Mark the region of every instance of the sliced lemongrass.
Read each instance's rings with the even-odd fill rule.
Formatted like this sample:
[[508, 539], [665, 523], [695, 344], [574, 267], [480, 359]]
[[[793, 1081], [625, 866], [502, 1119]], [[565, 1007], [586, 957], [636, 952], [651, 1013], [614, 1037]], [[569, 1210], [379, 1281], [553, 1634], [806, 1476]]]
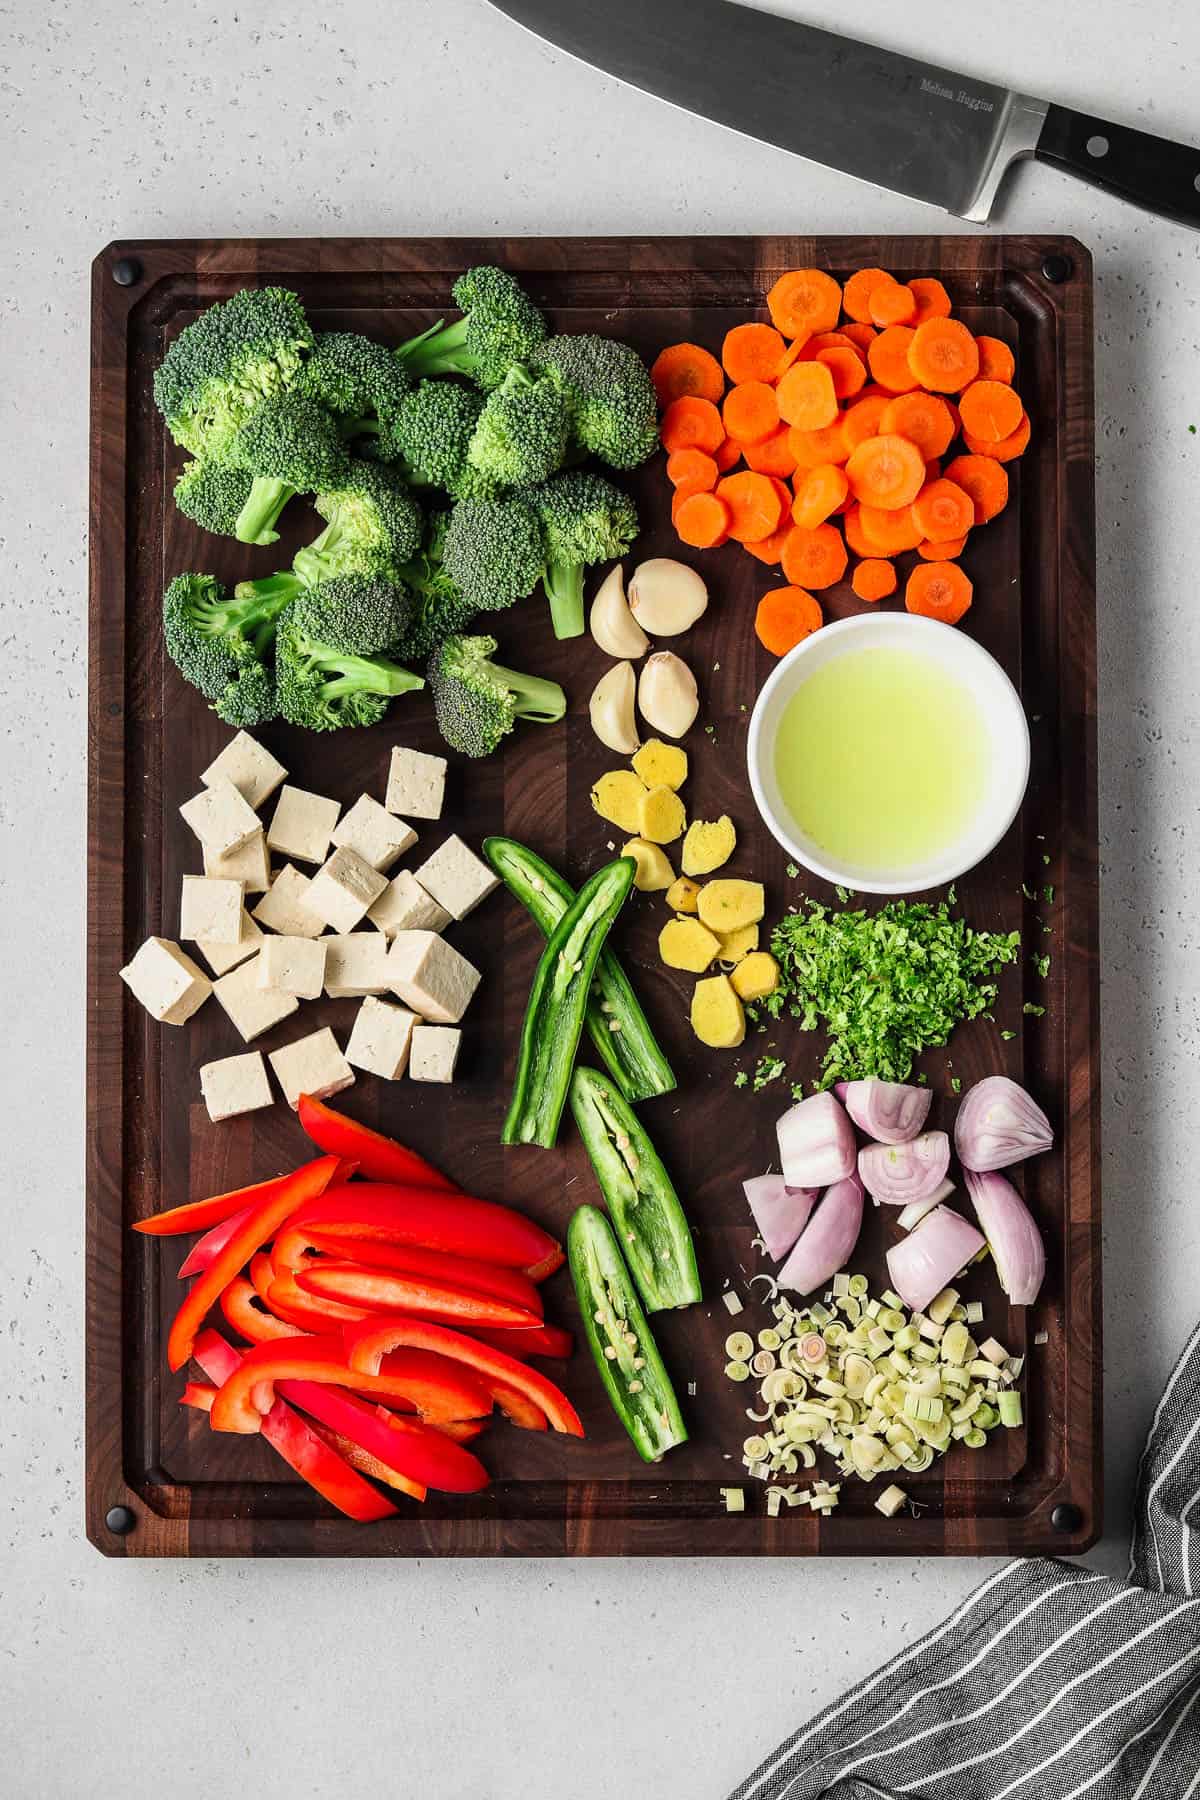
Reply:
[[742, 1330], [730, 1334], [725, 1341], [725, 1352], [728, 1358], [735, 1361], [748, 1361], [754, 1350], [754, 1342], [750, 1335]]
[[983, 1303], [976, 1300], [965, 1302], [964, 1313], [967, 1324], [973, 1324], [982, 1322], [984, 1315]]
[[728, 1312], [732, 1315], [736, 1315], [743, 1310], [743, 1304], [735, 1290], [730, 1289], [724, 1292], [721, 1297], [722, 1302]]
[[737, 1382], [743, 1382], [749, 1379], [751, 1371], [747, 1363], [739, 1359], [728, 1361], [725, 1367], [725, 1374], [731, 1380]]
[[947, 1287], [935, 1296], [926, 1309], [929, 1317], [936, 1323], [946, 1324], [959, 1298], [959, 1294], [953, 1287]]
[[773, 1328], [767, 1327], [757, 1333], [757, 1344], [763, 1349], [777, 1352], [783, 1341], [781, 1334]]
[[1000, 1366], [1007, 1362], [1009, 1354], [1006, 1348], [993, 1337], [988, 1337], [979, 1347], [980, 1356], [995, 1365]]
[[985, 1447], [988, 1441], [986, 1432], [978, 1427], [966, 1431], [961, 1441], [968, 1449], [979, 1449]]
[[723, 1487], [719, 1490], [723, 1498], [726, 1513], [741, 1513], [745, 1511], [745, 1493], [742, 1487]]
[[999, 1394], [999, 1415], [1001, 1424], [1007, 1428], [1021, 1427], [1023, 1421], [1023, 1412], [1020, 1394], [1012, 1390]]

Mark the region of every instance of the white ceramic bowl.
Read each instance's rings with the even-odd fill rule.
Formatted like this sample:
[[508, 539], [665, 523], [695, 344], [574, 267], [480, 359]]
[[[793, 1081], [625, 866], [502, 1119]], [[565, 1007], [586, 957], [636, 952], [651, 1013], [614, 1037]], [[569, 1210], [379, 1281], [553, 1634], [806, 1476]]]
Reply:
[[[860, 615], [822, 627], [782, 658], [762, 688], [750, 721], [747, 755], [750, 783], [758, 810], [775, 838], [799, 863], [828, 880], [860, 892], [895, 894], [919, 892], [946, 884], [976, 866], [997, 845], [1017, 815], [1028, 781], [1030, 761], [1029, 726], [1017, 691], [996, 660], [961, 629], [906, 613], [887, 612]], [[785, 707], [802, 683], [819, 668], [842, 654], [876, 648], [907, 649], [939, 662], [972, 694], [991, 741], [988, 784], [968, 829], [933, 860], [899, 869], [875, 868], [834, 860], [807, 837], [781, 797], [775, 771], [776, 736]]]

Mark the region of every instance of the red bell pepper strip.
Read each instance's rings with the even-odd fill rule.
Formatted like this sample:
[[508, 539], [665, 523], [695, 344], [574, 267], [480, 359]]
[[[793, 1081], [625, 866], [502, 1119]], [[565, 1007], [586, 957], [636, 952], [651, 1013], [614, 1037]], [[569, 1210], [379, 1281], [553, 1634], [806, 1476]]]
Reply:
[[512, 1357], [459, 1332], [434, 1324], [411, 1319], [393, 1318], [344, 1326], [343, 1339], [351, 1369], [374, 1376], [385, 1354], [401, 1346], [433, 1350], [463, 1362], [482, 1379], [490, 1379], [511, 1386], [542, 1410], [555, 1430], [582, 1438], [583, 1426], [568, 1398], [551, 1382]]
[[[325, 1498], [349, 1517], [364, 1522], [395, 1516], [399, 1509], [352, 1468], [283, 1401], [278, 1399], [259, 1421], [260, 1432], [285, 1461]], [[222, 1384], [237, 1376], [244, 1358], [215, 1331], [205, 1330], [197, 1336], [194, 1347], [195, 1360], [211, 1380]], [[417, 1491], [413, 1497], [425, 1498], [419, 1484], [413, 1484]]]
[[309, 1251], [317, 1250], [341, 1261], [351, 1257], [360, 1264], [443, 1280], [455, 1287], [501, 1298], [541, 1319], [544, 1307], [536, 1286], [519, 1269], [448, 1254], [416, 1245], [396, 1245], [372, 1239], [340, 1239], [301, 1224], [291, 1224], [279, 1234], [272, 1251], [272, 1265], [281, 1272], [312, 1267]]
[[487, 1421], [480, 1419], [473, 1420], [449, 1421], [427, 1421], [433, 1429], [439, 1431], [453, 1440], [462, 1443], [468, 1442], [479, 1436], [486, 1429]]
[[306, 1335], [304, 1328], [275, 1316], [261, 1304], [250, 1282], [240, 1275], [229, 1283], [220, 1296], [220, 1307], [229, 1326], [252, 1344]]
[[[402, 1349], [384, 1360], [377, 1375], [348, 1377], [348, 1385], [373, 1404], [386, 1403], [388, 1407], [417, 1412], [426, 1423], [486, 1416], [492, 1411], [492, 1396], [487, 1382], [455, 1360], [421, 1349]], [[305, 1333], [286, 1340], [273, 1340], [273, 1346], [298, 1364], [308, 1361], [326, 1365], [332, 1360], [344, 1360], [340, 1332], [328, 1330], [322, 1335]]]
[[297, 1110], [300, 1125], [312, 1142], [324, 1151], [355, 1160], [367, 1178], [426, 1188], [453, 1189], [454, 1184], [431, 1164], [412, 1150], [340, 1113], [309, 1095], [300, 1095]]
[[189, 1382], [185, 1385], [184, 1391], [180, 1398], [180, 1404], [210, 1413], [218, 1388], [210, 1383]]
[[403, 1245], [413, 1244], [441, 1252], [522, 1270], [537, 1281], [563, 1263], [562, 1247], [533, 1221], [507, 1206], [459, 1193], [409, 1189], [384, 1182], [334, 1186], [321, 1195], [319, 1204], [308, 1206], [293, 1221], [329, 1238], [336, 1238], [347, 1256], [354, 1254], [354, 1239]]
[[249, 1207], [258, 1205], [283, 1189], [293, 1177], [284, 1175], [204, 1200], [186, 1203], [159, 1213], [146, 1220], [133, 1223], [133, 1230], [151, 1236], [175, 1235], [207, 1230]]
[[356, 1322], [371, 1316], [369, 1309], [351, 1306], [304, 1293], [297, 1284], [295, 1276], [288, 1272], [270, 1281], [265, 1303], [275, 1315], [312, 1333], [325, 1334], [338, 1331], [343, 1324]]
[[267, 1302], [270, 1287], [275, 1277], [271, 1253], [265, 1250], [260, 1250], [251, 1258], [248, 1268], [248, 1274], [251, 1284], [260, 1300]]
[[335, 1157], [324, 1157], [305, 1166], [287, 1178], [279, 1189], [270, 1193], [254, 1206], [250, 1216], [191, 1288], [172, 1321], [167, 1343], [167, 1358], [170, 1369], [177, 1370], [189, 1359], [197, 1334], [209, 1309], [215, 1304], [224, 1288], [239, 1272], [261, 1243], [271, 1237], [296, 1208], [323, 1191], [339, 1165]]
[[571, 1333], [556, 1325], [544, 1323], [538, 1327], [520, 1328], [511, 1330], [474, 1327], [467, 1328], [468, 1334], [509, 1354], [523, 1359], [533, 1355], [559, 1360], [568, 1359], [573, 1353], [574, 1341]]
[[522, 1393], [507, 1384], [492, 1380], [490, 1390], [493, 1398], [507, 1419], [518, 1428], [540, 1431], [548, 1430], [548, 1421], [544, 1412]]
[[331, 1446], [349, 1465], [360, 1473], [421, 1501], [427, 1497], [427, 1489], [420, 1484], [412, 1482], [387, 1466], [356, 1443], [315, 1420], [311, 1420], [308, 1425], [320, 1438]]
[[457, 1287], [432, 1277], [381, 1270], [354, 1263], [318, 1260], [297, 1271], [295, 1279], [302, 1291], [322, 1299], [386, 1314], [402, 1314], [454, 1325], [478, 1323], [499, 1328], [536, 1325], [538, 1316], [503, 1299]]
[[251, 1208], [246, 1206], [213, 1226], [194, 1244], [177, 1274], [182, 1279], [201, 1273], [207, 1268], [249, 1216]]

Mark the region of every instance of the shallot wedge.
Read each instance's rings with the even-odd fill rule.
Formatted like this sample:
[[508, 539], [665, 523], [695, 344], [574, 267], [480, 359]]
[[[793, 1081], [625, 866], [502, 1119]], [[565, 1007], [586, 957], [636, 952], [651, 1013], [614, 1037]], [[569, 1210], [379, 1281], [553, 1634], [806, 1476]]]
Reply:
[[964, 1169], [982, 1173], [1004, 1168], [1051, 1149], [1055, 1139], [1048, 1118], [1024, 1088], [1006, 1076], [997, 1075], [984, 1078], [973, 1086], [963, 1100], [955, 1122], [955, 1148]]
[[855, 1169], [856, 1145], [853, 1127], [843, 1106], [832, 1092], [820, 1092], [792, 1106], [778, 1121], [777, 1132], [783, 1178], [790, 1188], [822, 1188], [842, 1181]]
[[943, 1205], [938, 1207], [904, 1238], [890, 1248], [887, 1254], [887, 1264], [891, 1285], [913, 1312], [923, 1311], [929, 1304], [985, 1246], [985, 1239], [971, 1224], [950, 1208]]
[[853, 1253], [861, 1230], [864, 1205], [864, 1189], [855, 1172], [829, 1187], [776, 1277], [780, 1287], [808, 1294], [825, 1285], [846, 1264]]
[[921, 1132], [929, 1113], [933, 1096], [931, 1088], [868, 1078], [835, 1083], [834, 1090], [853, 1122], [869, 1138], [877, 1143], [896, 1144], [909, 1142]]
[[965, 1183], [994, 1260], [1001, 1286], [1012, 1305], [1025, 1306], [1035, 1302], [1044, 1278], [1046, 1262], [1044, 1242], [1040, 1231], [1023, 1198], [1005, 1177], [991, 1171], [979, 1173], [965, 1170]]
[[781, 1174], [770, 1173], [743, 1181], [744, 1192], [768, 1256], [774, 1261], [779, 1261], [787, 1255], [803, 1231], [816, 1204], [820, 1190], [815, 1188], [788, 1188]]
[[866, 1189], [877, 1202], [891, 1205], [904, 1206], [923, 1200], [934, 1192], [946, 1178], [950, 1156], [950, 1146], [947, 1133], [929, 1130], [907, 1143], [876, 1143], [865, 1146], [858, 1155], [858, 1173]]

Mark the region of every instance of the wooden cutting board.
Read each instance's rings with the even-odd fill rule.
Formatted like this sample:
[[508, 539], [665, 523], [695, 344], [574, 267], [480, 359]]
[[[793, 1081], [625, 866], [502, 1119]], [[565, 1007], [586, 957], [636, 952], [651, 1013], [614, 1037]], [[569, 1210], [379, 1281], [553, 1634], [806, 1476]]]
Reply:
[[[1100, 1532], [1100, 1251], [1092, 326], [1091, 258], [1074, 240], [971, 236], [907, 238], [202, 241], [113, 244], [93, 264], [91, 488], [87, 1268], [87, 1519], [90, 1538], [109, 1555], [974, 1554], [1083, 1550]], [[518, 271], [557, 329], [610, 332], [650, 356], [684, 337], [718, 350], [726, 328], [753, 315], [778, 271], [815, 263], [843, 278], [859, 265], [942, 278], [966, 322], [1011, 343], [1034, 434], [1006, 512], [976, 536], [964, 560], [977, 596], [967, 625], [1018, 682], [1032, 723], [1033, 775], [1023, 814], [996, 852], [958, 888], [962, 910], [977, 927], [1024, 932], [1021, 967], [1004, 973], [994, 1022], [975, 1021], [925, 1060], [939, 1126], [954, 1115], [950, 1084], [1004, 1071], [1026, 1082], [1056, 1123], [1057, 1147], [1019, 1177], [1049, 1241], [1049, 1278], [1035, 1308], [1009, 1313], [990, 1271], [972, 1281], [994, 1334], [1029, 1358], [1027, 1425], [906, 1481], [920, 1516], [883, 1520], [866, 1485], [849, 1482], [832, 1517], [797, 1509], [771, 1521], [752, 1482], [745, 1516], [726, 1516], [718, 1489], [740, 1481], [747, 1391], [724, 1380], [725, 1286], [751, 1301], [748, 1279], [761, 1268], [740, 1181], [770, 1165], [786, 1088], [735, 1091], [733, 1075], [771, 1047], [799, 1080], [817, 1072], [822, 1040], [783, 1025], [726, 1056], [700, 1049], [686, 1024], [689, 978], [662, 969], [655, 952], [662, 897], [638, 896], [614, 937], [679, 1076], [679, 1090], [641, 1108], [693, 1219], [706, 1304], [654, 1320], [693, 1435], [659, 1467], [642, 1465], [610, 1411], [585, 1349], [557, 1368], [588, 1429], [582, 1442], [495, 1425], [481, 1442], [494, 1485], [474, 1498], [433, 1497], [386, 1524], [360, 1528], [332, 1513], [258, 1441], [217, 1435], [178, 1404], [183, 1378], [167, 1374], [161, 1350], [187, 1240], [142, 1239], [128, 1227], [156, 1209], [271, 1175], [303, 1158], [306, 1142], [285, 1105], [213, 1126], [199, 1098], [199, 1065], [243, 1047], [215, 1003], [180, 1030], [156, 1026], [126, 993], [116, 971], [148, 934], [177, 935], [180, 875], [198, 868], [197, 846], [176, 812], [229, 734], [161, 654], [160, 597], [167, 578], [190, 567], [233, 579], [283, 566], [320, 523], [298, 503], [287, 509], [285, 539], [270, 552], [204, 536], [175, 511], [169, 493], [180, 461], [151, 402], [151, 375], [169, 339], [203, 308], [248, 283], [280, 282], [299, 292], [317, 328], [354, 327], [396, 343], [448, 311], [455, 275], [482, 260]], [[539, 934], [515, 902], [499, 892], [451, 934], [486, 976], [466, 1023], [460, 1078], [450, 1090], [359, 1077], [346, 1109], [424, 1151], [470, 1190], [523, 1207], [562, 1238], [572, 1209], [598, 1192], [570, 1124], [555, 1151], [500, 1150], [499, 1130]], [[422, 830], [422, 854], [454, 829], [472, 843], [501, 830], [533, 845], [576, 882], [606, 859], [618, 835], [590, 811], [588, 787], [615, 759], [590, 734], [586, 698], [607, 661], [588, 638], [556, 644], [538, 595], [498, 620], [504, 662], [562, 680], [572, 707], [562, 726], [519, 730], [502, 755], [475, 765], [453, 757], [444, 821]], [[741, 838], [732, 872], [766, 880], [771, 916], [806, 894], [831, 897], [815, 879], [795, 880], [753, 810], [743, 763], [748, 712], [772, 661], [752, 636], [753, 605], [773, 576], [734, 545], [696, 560], [710, 585], [710, 610], [680, 646], [700, 679], [707, 730], [691, 734], [690, 816], [732, 814]], [[382, 797], [392, 742], [441, 749], [426, 697], [401, 699], [381, 727], [317, 737], [279, 726], [260, 734], [298, 783], [349, 804], [363, 788]], [[676, 554], [661, 455], [629, 479], [644, 521], [636, 555]], [[261, 1040], [267, 1050], [328, 1022], [344, 1043], [357, 1003], [321, 1001]], [[852, 1266], [883, 1275], [884, 1220], [872, 1212]], [[548, 1284], [547, 1317], [577, 1325], [566, 1272]], [[824, 595], [831, 618], [862, 610], [846, 585]], [[1052, 965], [1044, 981], [1029, 960], [1046, 950]], [[754, 1302], [737, 1324], [769, 1322]]]

